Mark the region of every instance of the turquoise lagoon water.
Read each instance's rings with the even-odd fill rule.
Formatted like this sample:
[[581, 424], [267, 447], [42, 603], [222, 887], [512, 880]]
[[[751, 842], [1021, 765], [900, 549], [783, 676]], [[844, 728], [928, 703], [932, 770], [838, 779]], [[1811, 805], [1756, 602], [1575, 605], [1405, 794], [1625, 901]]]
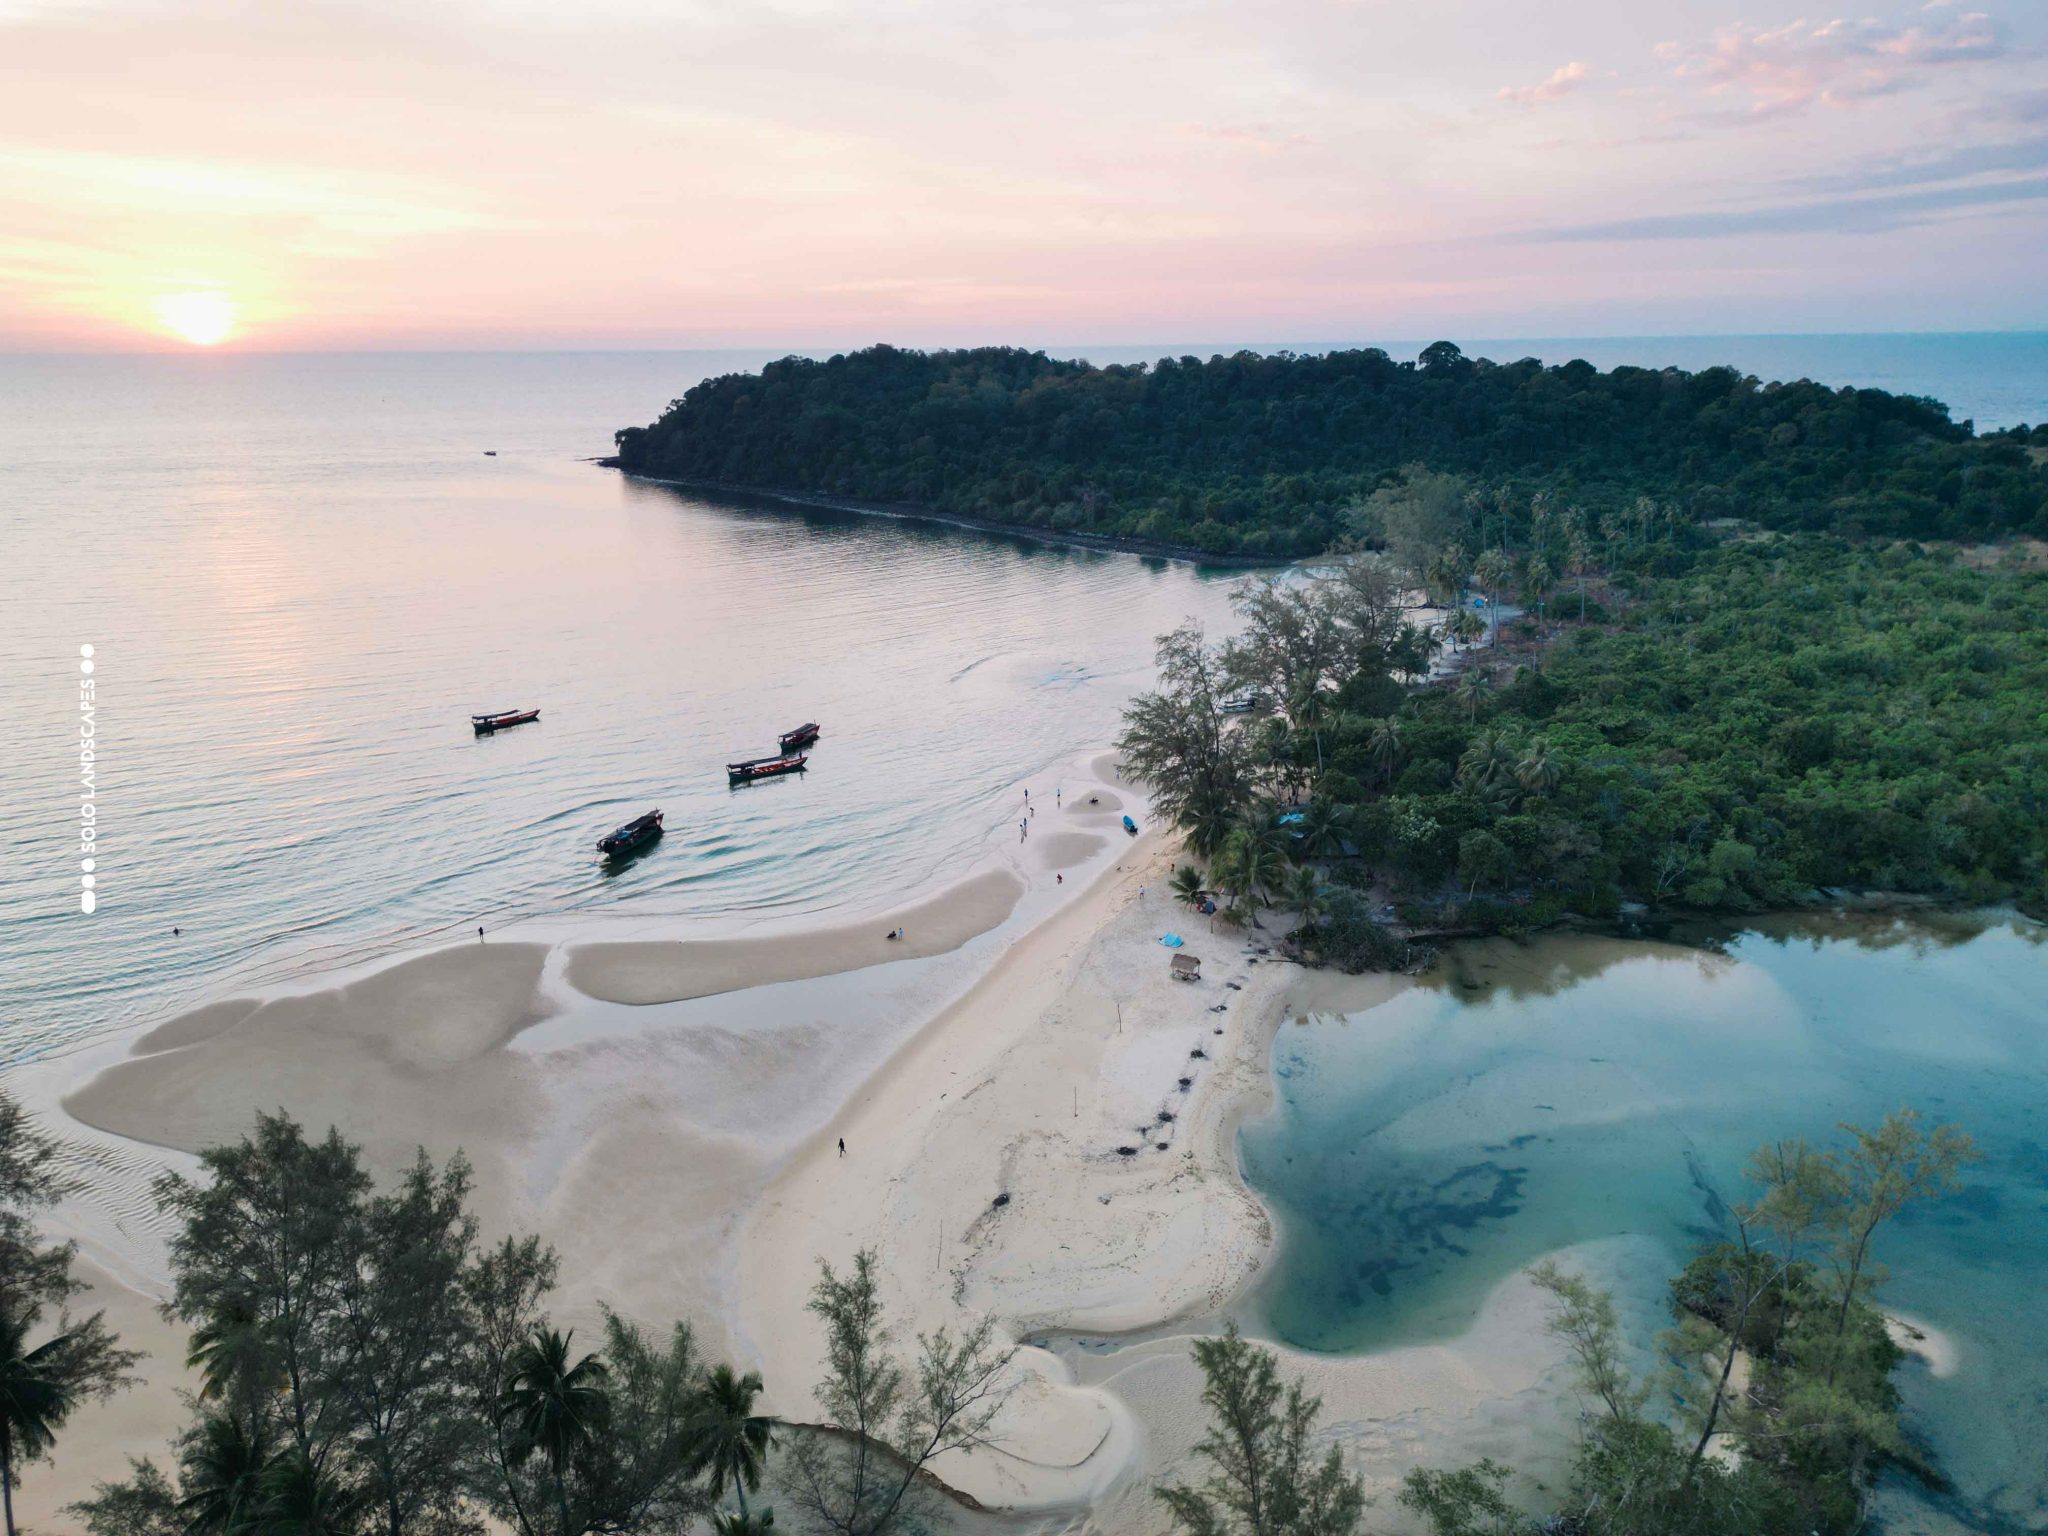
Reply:
[[[1275, 1043], [1276, 1110], [1243, 1132], [1243, 1166], [1281, 1222], [1280, 1257], [1257, 1304], [1270, 1331], [1305, 1348], [1342, 1352], [1459, 1333], [1494, 1283], [1544, 1254], [1574, 1243], [1634, 1233], [1668, 1246], [1674, 1272], [1695, 1245], [1718, 1232], [1722, 1202], [1742, 1197], [1741, 1164], [1765, 1140], [1796, 1133], [1824, 1141], [1840, 1121], [1867, 1123], [1904, 1104], [1968, 1128], [1986, 1155], [1957, 1198], [1904, 1215], [1882, 1238], [1889, 1304], [1952, 1335], [1963, 1363], [1947, 1380], [1914, 1365], [1902, 1372], [1910, 1414], [1959, 1484], [1958, 1510], [1973, 1529], [2048, 1529], [2048, 1463], [2039, 1452], [2048, 1402], [2048, 937], [2025, 920], [1905, 922], [1859, 918], [1775, 923], [1708, 948], [1568, 938], [1461, 948], [1423, 984], [1370, 1011], [1284, 1025]], [[1625, 1297], [1640, 1337], [1666, 1322], [1656, 1295]]]

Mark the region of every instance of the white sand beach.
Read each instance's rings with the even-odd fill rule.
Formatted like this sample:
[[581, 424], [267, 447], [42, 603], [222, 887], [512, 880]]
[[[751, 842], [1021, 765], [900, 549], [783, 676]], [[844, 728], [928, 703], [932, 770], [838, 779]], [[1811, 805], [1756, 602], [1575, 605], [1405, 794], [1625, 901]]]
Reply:
[[[1235, 1128], [1267, 1104], [1269, 1044], [1304, 973], [1261, 950], [1265, 934], [1216, 928], [1170, 899], [1171, 841], [1124, 835], [1113, 764], [1097, 758], [1099, 783], [1070, 791], [1010, 857], [937, 896], [827, 929], [616, 944], [515, 934], [199, 1009], [156, 1026], [82, 1082], [50, 1069], [35, 1079], [84, 1137], [127, 1156], [158, 1147], [169, 1160], [240, 1133], [257, 1110], [282, 1107], [311, 1125], [338, 1124], [385, 1171], [420, 1146], [471, 1157], [485, 1231], [536, 1230], [570, 1256], [557, 1314], [581, 1325], [602, 1301], [651, 1324], [687, 1316], [710, 1349], [764, 1372], [771, 1410], [800, 1421], [812, 1415], [823, 1342], [804, 1306], [820, 1257], [841, 1265], [861, 1246], [875, 1248], [900, 1335], [991, 1314], [1005, 1338], [1023, 1343], [995, 1449], [950, 1457], [935, 1470], [990, 1508], [1093, 1516], [1105, 1530], [1161, 1529], [1147, 1486], [1184, 1460], [1197, 1432], [1199, 1385], [1178, 1328], [1205, 1332], [1238, 1305], [1273, 1243], [1271, 1221], [1236, 1172]], [[1477, 1434], [1480, 1445], [1555, 1418], [1554, 1350], [1533, 1323], [1527, 1286], [1503, 1285], [1462, 1340], [1359, 1359], [1291, 1358], [1330, 1400], [1330, 1431], [1357, 1448], [1374, 1477]], [[173, 1432], [182, 1334], [149, 1310], [165, 1291], [160, 1235], [144, 1220], [78, 1224], [98, 1303], [152, 1356], [145, 1388], [80, 1413], [59, 1460], [24, 1486], [24, 1509], [46, 1529], [65, 1529], [53, 1511]], [[1167, 930], [1204, 962], [1193, 985], [1170, 978]], [[1354, 981], [1347, 996], [1392, 995], [1405, 980]], [[1144, 1336], [1104, 1353], [1105, 1337]]]

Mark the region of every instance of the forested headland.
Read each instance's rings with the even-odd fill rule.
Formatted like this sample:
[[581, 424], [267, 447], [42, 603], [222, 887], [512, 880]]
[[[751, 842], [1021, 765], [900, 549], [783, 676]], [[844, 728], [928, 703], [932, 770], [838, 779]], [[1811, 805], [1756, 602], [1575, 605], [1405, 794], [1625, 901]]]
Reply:
[[1374, 348], [1305, 355], [1250, 353], [1101, 367], [1010, 347], [924, 353], [881, 345], [822, 361], [794, 358], [697, 384], [651, 425], [618, 431], [616, 464], [634, 475], [877, 503], [1061, 533], [1133, 540], [1220, 556], [1284, 557], [1316, 554], [1353, 535], [1359, 504], [1418, 469], [1486, 482], [1523, 501], [1539, 491], [1600, 517], [1653, 497], [1695, 524], [1733, 518], [1770, 528], [1932, 539], [2048, 535], [2048, 464], [2028, 428], [1979, 437], [1937, 401], [1803, 381], [1767, 385], [1732, 368], [1685, 370], [1476, 360], [1440, 341], [1411, 363]]

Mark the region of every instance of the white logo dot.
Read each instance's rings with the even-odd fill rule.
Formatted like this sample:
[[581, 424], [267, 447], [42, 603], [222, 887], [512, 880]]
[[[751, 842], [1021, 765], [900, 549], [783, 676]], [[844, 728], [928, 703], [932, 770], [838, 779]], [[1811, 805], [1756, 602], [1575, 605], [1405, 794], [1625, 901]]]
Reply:
[[88, 643], [80, 645], [80, 656], [89, 658], [94, 655], [94, 646]]
[[81, 861], [81, 870], [87, 873], [91, 873], [96, 869], [95, 861], [91, 858], [86, 858]]
[[81, 885], [85, 888], [90, 889], [94, 887], [96, 882], [95, 876], [91, 874], [83, 874], [81, 877]]
[[90, 914], [96, 910], [96, 898], [92, 890], [86, 890], [81, 893], [80, 900], [80, 910], [84, 913]]
[[80, 663], [81, 672], [85, 674], [91, 674], [94, 669], [94, 663], [89, 660], [85, 660]]

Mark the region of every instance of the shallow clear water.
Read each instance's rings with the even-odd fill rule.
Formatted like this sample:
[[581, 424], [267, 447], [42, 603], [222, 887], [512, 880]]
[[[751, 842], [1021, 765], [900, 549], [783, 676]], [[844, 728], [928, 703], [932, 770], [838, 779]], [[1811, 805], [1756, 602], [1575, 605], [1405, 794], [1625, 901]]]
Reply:
[[[62, 1048], [254, 975], [361, 956], [521, 915], [609, 910], [690, 914], [859, 912], [960, 870], [1013, 812], [1017, 780], [1112, 738], [1125, 699], [1149, 681], [1153, 637], [1192, 613], [1223, 622], [1230, 580], [1179, 564], [1069, 551], [882, 519], [715, 506], [578, 462], [710, 370], [759, 365], [757, 357], [692, 356], [0, 358], [0, 561], [9, 583], [0, 640], [0, 1065]], [[77, 670], [81, 643], [97, 647], [99, 910], [78, 912]], [[776, 732], [809, 718], [825, 724], [808, 776], [729, 791], [722, 764], [774, 750]], [[656, 805], [668, 816], [664, 842], [616, 874], [599, 864], [596, 837]], [[472, 711], [539, 705], [540, 722], [479, 740], [466, 724]]]
[[[1714, 951], [1575, 938], [1463, 948], [1432, 979], [1374, 1010], [1284, 1025], [1275, 1042], [1276, 1111], [1243, 1132], [1244, 1169], [1280, 1217], [1281, 1253], [1259, 1305], [1272, 1332], [1304, 1347], [1341, 1352], [1456, 1334], [1497, 1281], [1545, 1253], [1586, 1240], [1639, 1233], [1667, 1244], [1674, 1268], [1715, 1229], [1717, 1201], [1742, 1197], [1741, 1166], [1758, 1144], [1787, 1134], [1830, 1140], [1839, 1121], [1870, 1123], [1903, 1104], [1966, 1127], [1986, 1154], [1959, 1197], [1904, 1215], [1882, 1238], [1888, 1303], [1955, 1336], [1962, 1369], [1944, 1381], [1919, 1368], [1904, 1372], [1910, 1408], [1972, 1505], [2025, 1527], [2048, 1516], [2048, 1475], [2036, 1448], [2048, 1415], [2048, 1331], [2040, 1327], [2042, 1278], [2048, 1277], [2048, 934], [2036, 923], [1947, 921], [1924, 925], [1854, 919], [1773, 924]], [[1655, 1297], [1636, 1298], [1634, 1326], [1645, 1331], [1663, 1323]]]

